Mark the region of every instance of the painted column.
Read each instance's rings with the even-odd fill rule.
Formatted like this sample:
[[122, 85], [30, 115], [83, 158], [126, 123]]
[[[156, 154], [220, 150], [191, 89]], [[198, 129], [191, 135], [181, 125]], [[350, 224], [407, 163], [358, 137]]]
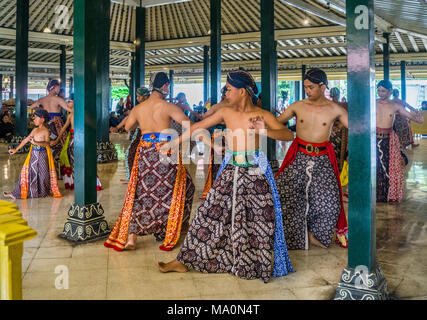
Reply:
[[61, 54], [60, 55], [60, 89], [64, 92], [64, 96], [65, 98], [66, 88], [66, 50], [65, 45], [60, 45]]
[[71, 76], [69, 79], [69, 96], [71, 97], [74, 93], [73, 81], [73, 77]]
[[97, 39], [101, 35], [93, 31], [98, 29], [99, 17], [102, 13], [99, 0], [74, 0], [74, 69], [75, 89], [74, 112], [74, 156], [75, 160], [74, 175], [74, 182], [76, 187], [74, 191], [74, 203], [68, 211], [69, 217], [66, 222], [61, 236], [68, 240], [81, 243], [106, 237], [111, 232], [103, 215], [103, 209], [100, 203], [97, 203], [97, 189], [96, 185], [97, 173], [97, 156], [95, 152], [96, 148], [97, 114], [97, 71], [98, 66], [97, 51]]
[[203, 77], [204, 91], [203, 89], [204, 97], [204, 103], [208, 100], [209, 96], [209, 62], [210, 64], [209, 55], [209, 46], [205, 46], [203, 47], [204, 53], [204, 57], [203, 62], [204, 60], [203, 73]]
[[294, 90], [295, 98], [294, 96], [295, 101], [299, 101], [301, 98], [301, 94], [300, 96], [301, 92], [300, 84], [301, 82], [299, 81], [294, 81]]
[[401, 61], [400, 68], [401, 66], [401, 99], [405, 101], [406, 101], [406, 61]]
[[[15, 102], [16, 122], [16, 134], [13, 138], [9, 147], [14, 148], [21, 143], [24, 138], [28, 135], [27, 120], [27, 115], [28, 103], [27, 99], [28, 87], [28, 39], [29, 17], [29, 0], [17, 0], [16, 19], [16, 57], [15, 64], [16, 86], [16, 98]], [[14, 84], [14, 77], [10, 76], [10, 98], [13, 98]], [[26, 148], [22, 148], [20, 153], [24, 153], [28, 151], [29, 145], [27, 145]]]
[[[0, 74], [0, 103], [3, 99], [3, 95], [2, 97], [3, 91], [3, 86], [2, 88], [3, 82], [3, 74]], [[0, 107], [1, 109], [1, 105]]]
[[170, 70], [169, 73], [170, 92], [169, 97], [172, 98], [174, 97], [174, 70]]
[[301, 91], [301, 96], [303, 100], [304, 98], [305, 100], [306, 96], [304, 88], [304, 79], [306, 72], [306, 65], [302, 65], [302, 69], [301, 72], [302, 70]]
[[358, 1], [346, 0], [347, 30], [347, 52], [349, 123], [349, 193], [348, 220], [349, 230], [348, 265], [343, 272], [337, 290], [335, 299], [344, 300], [387, 299], [388, 295], [386, 282], [376, 261], [376, 135], [375, 100], [375, 63], [374, 56], [375, 52], [374, 17], [374, 0], [364, 0]]
[[211, 33], [210, 37], [211, 43], [211, 105], [217, 104], [220, 100], [221, 78], [221, 0], [210, 0], [210, 11]]
[[136, 16], [135, 49], [135, 63], [136, 73], [135, 84], [136, 88], [139, 88], [145, 86], [145, 53], [146, 31], [146, 8], [141, 6], [136, 8]]
[[383, 44], [383, 57], [384, 75], [384, 80], [390, 80], [390, 40], [389, 38], [390, 34], [388, 33], [384, 33], [383, 35], [386, 41], [387, 42]]
[[14, 76], [11, 75], [10, 78], [10, 89], [9, 98], [12, 99], [14, 98]]
[[96, 51], [97, 65], [96, 88], [96, 102], [97, 124], [97, 163], [103, 163], [117, 161], [117, 152], [113, 143], [110, 142], [109, 135], [109, 122], [110, 100], [111, 91], [110, 88], [110, 0], [99, 0], [99, 11], [97, 28], [97, 36]]
[[[262, 108], [275, 114], [276, 105], [277, 79], [277, 61], [276, 42], [274, 36], [274, 0], [261, 0], [261, 71], [262, 78], [261, 81]], [[276, 159], [275, 141], [267, 137], [267, 156], [270, 162], [275, 161], [274, 171], [278, 170], [279, 166]]]

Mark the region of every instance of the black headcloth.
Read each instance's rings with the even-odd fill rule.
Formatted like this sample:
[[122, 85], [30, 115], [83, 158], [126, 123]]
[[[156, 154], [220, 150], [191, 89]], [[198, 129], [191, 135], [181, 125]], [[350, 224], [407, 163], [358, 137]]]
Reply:
[[326, 74], [324, 71], [318, 68], [313, 68], [315, 69], [311, 69], [305, 74], [304, 79], [304, 80], [308, 80], [314, 83], [320, 85], [318, 86], [325, 85], [329, 90], [328, 83], [328, 82]]
[[236, 70], [238, 71], [233, 71], [228, 73], [227, 78], [227, 82], [232, 86], [236, 88], [244, 88], [248, 93], [251, 98], [252, 104], [256, 105], [258, 100], [258, 99], [256, 95], [258, 93], [258, 89], [254, 80], [251, 74], [246, 71], [242, 70]]

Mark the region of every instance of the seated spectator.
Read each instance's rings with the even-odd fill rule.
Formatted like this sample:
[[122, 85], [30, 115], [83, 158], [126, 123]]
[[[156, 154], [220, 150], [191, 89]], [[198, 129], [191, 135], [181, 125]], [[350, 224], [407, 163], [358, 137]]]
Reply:
[[0, 140], [5, 141], [8, 143], [10, 143], [14, 134], [15, 128], [11, 121], [10, 117], [9, 117], [8, 113], [5, 113], [1, 116], [0, 121]]

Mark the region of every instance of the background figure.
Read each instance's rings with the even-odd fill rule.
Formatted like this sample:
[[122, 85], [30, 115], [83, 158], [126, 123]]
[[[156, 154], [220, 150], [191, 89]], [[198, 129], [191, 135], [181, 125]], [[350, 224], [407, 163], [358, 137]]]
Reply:
[[421, 110], [426, 111], [427, 111], [427, 101], [423, 101], [421, 105]]
[[120, 99], [116, 106], [116, 110], [115, 110], [117, 114], [118, 115], [120, 116], [124, 114], [124, 100], [125, 99], [121, 98]]
[[[416, 147], [420, 144], [414, 144], [414, 141], [409, 119], [401, 115], [397, 112], [395, 115], [395, 121], [394, 119], [393, 129], [396, 133], [399, 139], [400, 145], [401, 145], [401, 149], [405, 149], [407, 146], [412, 145], [412, 147]], [[393, 97], [392, 101], [411, 111], [417, 111], [417, 110], [399, 98], [399, 94], [400, 94], [398, 89], [393, 89], [392, 95]], [[403, 154], [404, 157], [407, 164], [407, 160], [406, 155]]]
[[10, 143], [15, 131], [15, 127], [12, 123], [8, 113], [4, 112], [6, 113], [3, 113], [0, 119], [0, 141], [4, 140], [8, 143]]

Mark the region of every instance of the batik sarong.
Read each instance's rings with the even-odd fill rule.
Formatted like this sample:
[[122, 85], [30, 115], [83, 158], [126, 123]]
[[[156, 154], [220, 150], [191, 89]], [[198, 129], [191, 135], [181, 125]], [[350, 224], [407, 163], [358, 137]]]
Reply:
[[183, 245], [176, 259], [189, 268], [206, 273], [229, 273], [244, 279], [260, 279], [267, 283], [271, 277], [283, 276], [293, 271], [287, 251], [282, 222], [282, 211], [272, 171], [267, 159], [263, 153], [258, 151], [230, 154], [226, 154], [217, 177], [205, 199], [201, 204], [191, 224]]
[[397, 135], [398, 136], [401, 148], [405, 149], [405, 148], [413, 143], [413, 137], [408, 118], [401, 116], [398, 112], [395, 116], [393, 128]]
[[334, 148], [335, 154], [337, 161], [339, 170], [341, 173], [348, 151], [348, 130], [347, 128], [343, 126], [340, 128], [336, 125], [334, 125], [329, 140]]
[[[61, 113], [49, 113], [50, 119], [48, 126], [50, 133], [50, 140], [54, 140], [58, 138], [59, 133], [64, 125], [64, 123], [61, 117]], [[54, 146], [52, 146], [52, 151], [55, 162], [56, 160], [59, 164], [59, 157], [64, 144], [66, 140], [66, 135], [62, 135], [60, 138], [58, 143]]]
[[308, 232], [312, 233], [324, 246], [329, 247], [336, 227], [336, 242], [345, 248], [349, 245], [347, 236], [348, 230], [347, 221], [344, 210], [338, 166], [332, 144], [328, 141], [320, 144], [310, 143], [296, 137], [290, 147], [280, 169], [276, 175], [276, 181], [281, 200], [283, 211], [283, 221], [285, 233], [289, 249], [309, 249]]
[[404, 171], [402, 163], [402, 156], [400, 150], [400, 143], [397, 135], [392, 128], [385, 129], [376, 127], [377, 135], [376, 133], [377, 151], [377, 179], [376, 184], [377, 202], [400, 202], [403, 198], [404, 177], [403, 176]]
[[19, 180], [12, 194], [17, 199], [21, 199], [46, 197], [52, 194], [55, 197], [62, 197], [58, 187], [57, 180], [56, 171], [52, 153], [50, 147], [44, 147], [37, 145], [31, 145], [29, 152], [22, 168]]
[[126, 180], [129, 181], [132, 168], [137, 148], [141, 139], [141, 132], [139, 128], [137, 128], [134, 133], [132, 137], [131, 142], [125, 154], [126, 175]]
[[[203, 196], [202, 194], [201, 200], [204, 200], [212, 185], [218, 173], [219, 169], [221, 165], [217, 163], [215, 163], [215, 144], [214, 146], [216, 134], [222, 134], [222, 132], [221, 131], [225, 129], [225, 126], [224, 129], [220, 129], [220, 132], [214, 133], [212, 133], [211, 138], [211, 143], [210, 160], [206, 179], [205, 184], [203, 191]], [[225, 148], [225, 141], [223, 137], [221, 140], [221, 146]], [[222, 152], [222, 159], [220, 160], [223, 160], [225, 154], [226, 153]]]
[[190, 176], [180, 160], [178, 165], [171, 162], [171, 158], [166, 155], [161, 158], [161, 148], [172, 136], [156, 133], [144, 134], [139, 144], [135, 157], [124, 205], [120, 216], [117, 221], [109, 238], [104, 244], [107, 247], [111, 247], [118, 251], [122, 251], [126, 243], [128, 234], [144, 235], [153, 234], [158, 241], [163, 241], [160, 250], [171, 251], [179, 239], [182, 226], [187, 224], [190, 216], [195, 187]]
[[[63, 175], [64, 180], [65, 188], [73, 190], [74, 188], [74, 131], [75, 130], [71, 129], [66, 142], [64, 149], [66, 147], [65, 151], [61, 152], [61, 156], [63, 156], [66, 166], [64, 170], [64, 177]], [[96, 186], [98, 191], [102, 190], [102, 185], [98, 176], [97, 175]], [[68, 163], [69, 167], [66, 167]]]

